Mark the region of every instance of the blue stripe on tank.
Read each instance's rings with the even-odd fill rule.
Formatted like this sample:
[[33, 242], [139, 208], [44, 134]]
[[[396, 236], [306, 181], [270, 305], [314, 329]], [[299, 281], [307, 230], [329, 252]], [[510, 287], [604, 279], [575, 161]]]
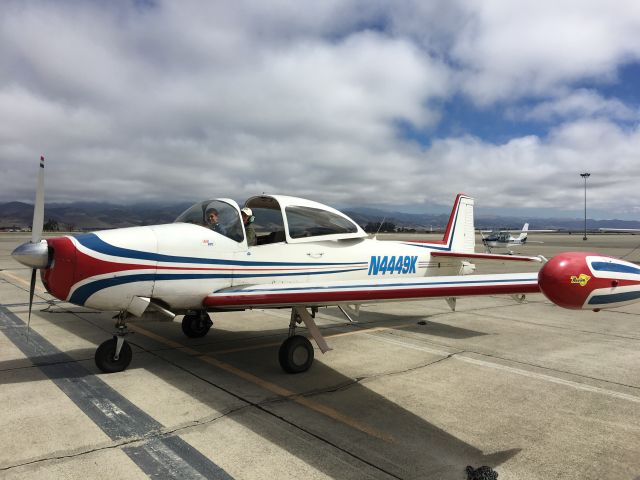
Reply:
[[609, 262], [592, 262], [591, 265], [594, 270], [621, 273], [640, 274], [640, 268], [629, 265], [622, 264]]
[[638, 291], [634, 291], [612, 294], [594, 295], [588, 302], [589, 305], [603, 305], [612, 304], [620, 302], [632, 301], [640, 299], [640, 290]]

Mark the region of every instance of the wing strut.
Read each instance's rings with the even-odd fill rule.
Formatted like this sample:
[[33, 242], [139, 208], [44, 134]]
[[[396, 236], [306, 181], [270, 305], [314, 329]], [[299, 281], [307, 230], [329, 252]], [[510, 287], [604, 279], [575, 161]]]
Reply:
[[354, 323], [354, 321], [348, 313], [346, 309], [342, 306], [341, 305], [337, 305], [339, 309], [346, 318], [350, 323]]

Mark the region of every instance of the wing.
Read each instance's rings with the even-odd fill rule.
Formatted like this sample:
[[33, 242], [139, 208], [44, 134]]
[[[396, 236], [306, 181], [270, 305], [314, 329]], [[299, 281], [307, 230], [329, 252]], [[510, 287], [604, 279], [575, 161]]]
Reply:
[[203, 301], [203, 306], [210, 310], [240, 309], [258, 307], [325, 306], [330, 305], [372, 303], [442, 297], [454, 297], [483, 295], [535, 293], [539, 292], [538, 273], [452, 276], [441, 276], [398, 279], [394, 278], [316, 283], [264, 284], [243, 285], [218, 290], [207, 296]]

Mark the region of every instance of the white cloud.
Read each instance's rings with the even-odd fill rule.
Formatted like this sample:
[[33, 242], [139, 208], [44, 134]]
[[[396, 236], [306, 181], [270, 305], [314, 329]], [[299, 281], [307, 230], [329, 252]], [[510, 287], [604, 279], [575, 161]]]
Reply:
[[640, 110], [632, 108], [617, 99], [606, 99], [593, 90], [579, 89], [563, 96], [542, 102], [530, 108], [521, 107], [512, 109], [509, 115], [512, 119], [532, 120], [549, 122], [559, 120], [596, 117], [622, 121], [631, 121], [640, 119]]
[[463, 90], [480, 104], [524, 96], [539, 95], [546, 96], [549, 92], [582, 79], [613, 78], [618, 65], [640, 59], [640, 4], [632, 0], [619, 1], [613, 3], [602, 0], [540, 1], [506, 2], [495, 0], [480, 2], [470, 0], [463, 3], [462, 9], [467, 12], [468, 23], [456, 39], [452, 51], [453, 57], [463, 65], [461, 81]]
[[607, 121], [599, 120], [588, 120], [564, 124], [553, 130], [548, 139], [541, 139], [535, 136], [516, 138], [504, 144], [491, 144], [472, 137], [456, 138], [436, 142], [426, 155], [433, 167], [444, 173], [437, 176], [449, 189], [471, 193], [479, 199], [479, 204], [488, 207], [509, 207], [554, 208], [560, 211], [579, 210], [582, 182], [579, 173], [587, 171], [592, 173], [590, 180], [590, 207], [609, 210], [615, 215], [630, 211], [640, 203], [640, 194], [636, 187], [640, 172], [640, 165], [637, 161], [637, 152], [640, 148], [640, 127], [626, 129]]
[[[562, 2], [404, 2], [400, 5], [356, 0], [349, 2], [236, 2], [229, 4], [192, 0], [152, 4], [69, 2], [2, 2], [0, 14], [0, 201], [32, 198], [37, 159], [42, 152], [48, 156], [48, 200], [170, 201], [218, 196], [244, 197], [267, 191], [306, 196], [331, 203], [449, 203], [457, 191], [465, 191], [490, 204], [517, 201], [532, 207], [572, 203], [575, 173], [584, 168], [593, 170], [593, 182], [606, 177], [630, 189], [624, 200], [629, 206], [638, 201], [629, 176], [638, 173], [632, 158], [638, 147], [638, 128], [617, 126], [616, 122], [637, 120], [637, 109], [590, 89], [572, 90], [575, 80], [613, 81], [620, 65], [640, 57], [640, 8], [635, 3]], [[529, 111], [514, 111], [530, 119], [568, 122], [551, 128], [549, 138], [523, 134], [498, 146], [470, 136], [440, 139], [428, 149], [401, 137], [398, 122], [429, 132], [446, 113], [436, 106], [460, 92], [482, 105], [534, 97], [545, 100]], [[607, 206], [612, 187], [603, 186], [595, 201]]]

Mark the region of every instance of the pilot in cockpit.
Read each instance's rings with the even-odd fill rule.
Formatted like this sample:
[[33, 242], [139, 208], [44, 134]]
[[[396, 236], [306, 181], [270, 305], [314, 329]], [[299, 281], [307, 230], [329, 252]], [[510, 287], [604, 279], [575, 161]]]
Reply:
[[252, 224], [255, 218], [251, 209], [247, 207], [241, 209], [241, 214], [243, 223], [245, 227], [247, 242], [248, 246], [253, 246], [257, 244], [257, 239], [255, 230]]
[[219, 222], [219, 214], [217, 209], [213, 208], [207, 210], [206, 215], [207, 222], [210, 229], [218, 233], [225, 235], [226, 233], [224, 228]]

